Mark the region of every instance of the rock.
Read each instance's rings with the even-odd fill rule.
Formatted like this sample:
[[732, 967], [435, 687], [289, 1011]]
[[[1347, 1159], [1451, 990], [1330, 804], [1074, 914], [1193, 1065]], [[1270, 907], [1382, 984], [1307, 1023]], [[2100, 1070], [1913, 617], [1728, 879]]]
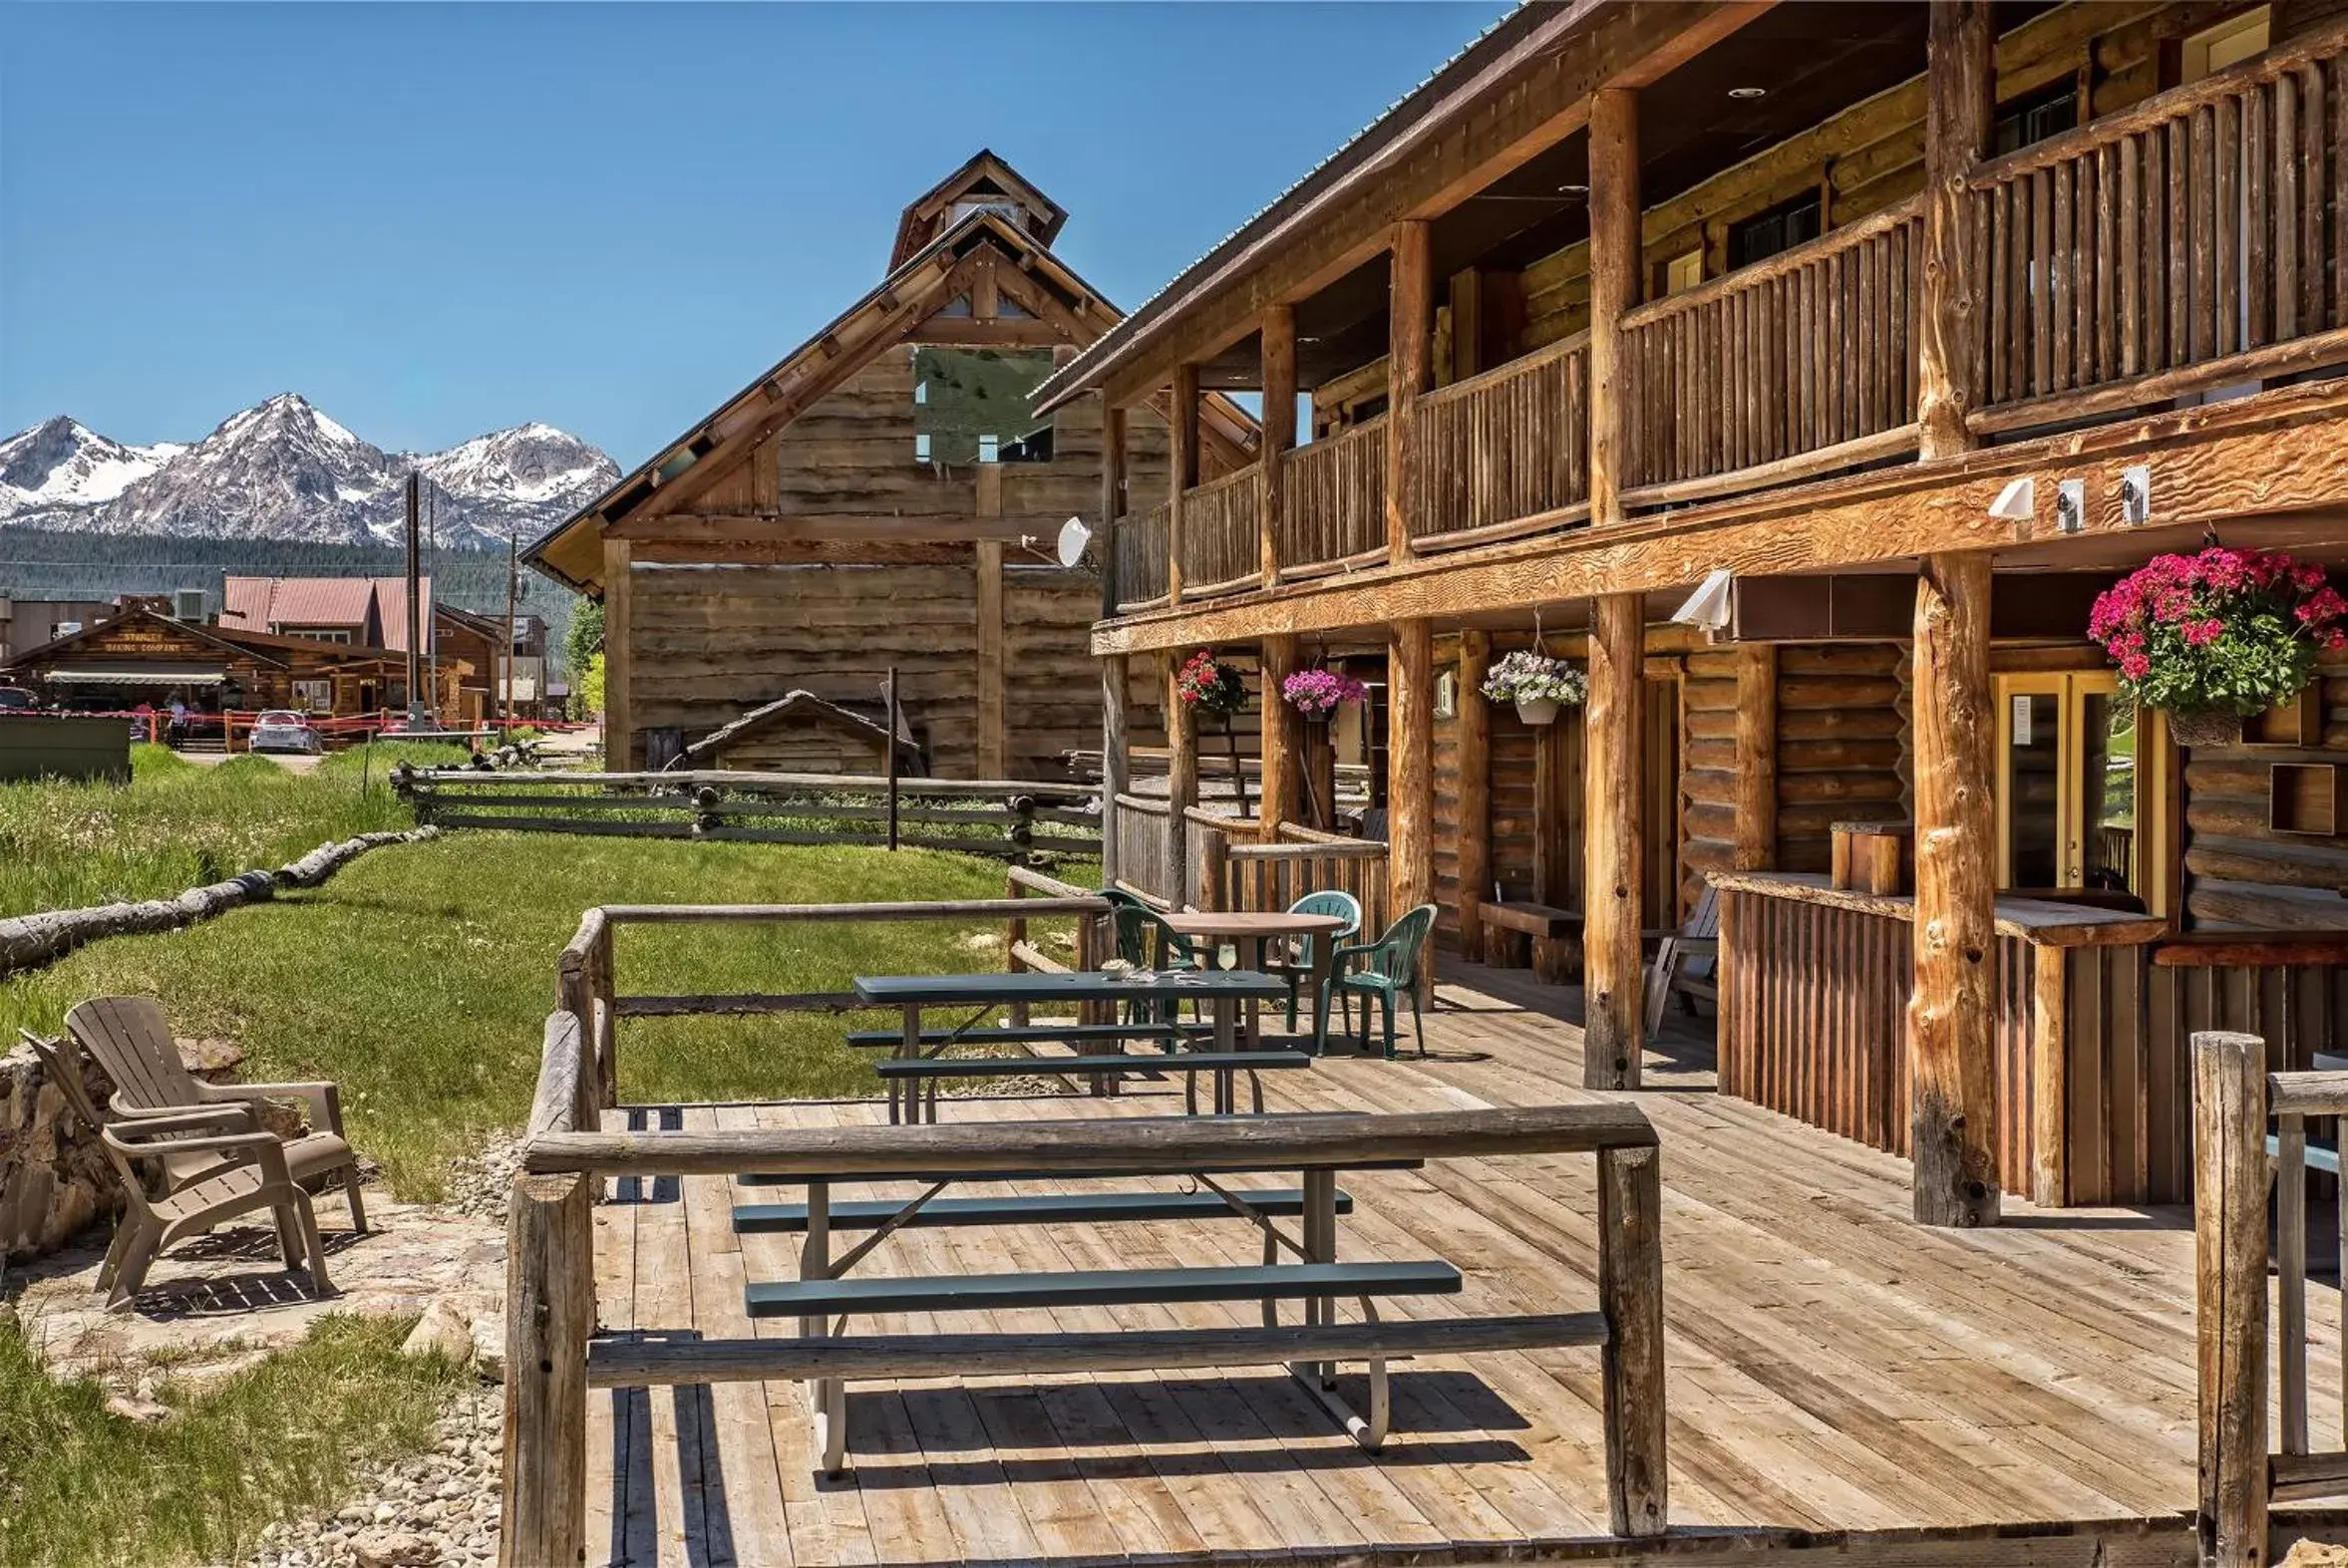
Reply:
[[110, 1413], [135, 1423], [152, 1424], [168, 1419], [172, 1413], [170, 1408], [153, 1399], [139, 1395], [116, 1394], [107, 1400], [104, 1408]]
[[2348, 1547], [2322, 1544], [2307, 1540], [2301, 1540], [2295, 1544], [2277, 1568], [2348, 1568]]
[[188, 1072], [209, 1082], [226, 1082], [245, 1059], [242, 1047], [231, 1041], [212, 1039], [195, 1040], [177, 1039], [175, 1043], [182, 1064]]
[[361, 1533], [353, 1542], [356, 1561], [360, 1568], [419, 1568], [440, 1562], [442, 1555], [440, 1547], [424, 1537], [402, 1530], [372, 1529]]
[[437, 1298], [426, 1309], [402, 1347], [403, 1354], [412, 1357], [438, 1356], [456, 1366], [472, 1365], [475, 1355], [475, 1342], [468, 1320], [446, 1298]]

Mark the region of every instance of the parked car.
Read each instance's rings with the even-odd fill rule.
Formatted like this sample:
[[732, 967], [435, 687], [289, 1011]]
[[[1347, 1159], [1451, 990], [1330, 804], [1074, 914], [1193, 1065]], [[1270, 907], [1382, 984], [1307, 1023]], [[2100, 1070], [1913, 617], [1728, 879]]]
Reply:
[[34, 692], [20, 687], [0, 686], [0, 712], [15, 711], [34, 711], [38, 706], [38, 700]]
[[306, 717], [298, 713], [280, 710], [263, 712], [256, 719], [250, 734], [249, 750], [256, 753], [290, 753], [316, 755], [324, 751], [322, 739]]

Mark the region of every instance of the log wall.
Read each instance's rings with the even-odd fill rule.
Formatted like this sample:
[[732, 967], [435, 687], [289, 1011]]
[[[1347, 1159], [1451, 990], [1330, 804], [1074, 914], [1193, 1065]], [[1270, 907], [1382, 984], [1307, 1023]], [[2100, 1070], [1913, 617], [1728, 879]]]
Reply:
[[2222, 748], [2188, 748], [2184, 753], [2184, 911], [2192, 929], [2348, 930], [2348, 834], [2287, 833], [2269, 826], [2271, 771], [2276, 764], [2334, 765], [2348, 773], [2348, 666], [2333, 664], [2322, 683], [2320, 735], [2307, 747], [2248, 744]]

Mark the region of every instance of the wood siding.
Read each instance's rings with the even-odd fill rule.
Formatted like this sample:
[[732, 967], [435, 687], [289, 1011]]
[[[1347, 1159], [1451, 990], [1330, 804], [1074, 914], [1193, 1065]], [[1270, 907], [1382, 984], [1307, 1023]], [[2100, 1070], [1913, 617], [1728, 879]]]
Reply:
[[2268, 825], [2273, 767], [2277, 764], [2334, 765], [2348, 771], [2348, 666], [2333, 664], [2321, 682], [2321, 733], [2312, 746], [2294, 747], [2248, 744], [2223, 748], [2190, 748], [2184, 754], [2184, 894], [2189, 926], [2195, 929], [2348, 930], [2348, 899], [2340, 891], [2348, 881], [2348, 835], [2283, 832]]

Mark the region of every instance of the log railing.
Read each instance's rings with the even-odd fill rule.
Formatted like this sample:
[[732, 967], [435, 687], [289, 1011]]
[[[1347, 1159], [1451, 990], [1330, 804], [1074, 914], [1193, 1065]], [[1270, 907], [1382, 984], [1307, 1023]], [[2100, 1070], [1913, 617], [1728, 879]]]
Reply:
[[1183, 598], [1203, 597], [1261, 585], [1261, 542], [1259, 524], [1262, 487], [1260, 465], [1254, 465], [1186, 490], [1183, 494], [1180, 549]]
[[1281, 467], [1281, 517], [1275, 546], [1281, 575], [1296, 576], [1378, 562], [1387, 554], [1384, 511], [1386, 474], [1385, 420], [1383, 416], [1284, 454]]
[[1334, 890], [1351, 893], [1363, 906], [1363, 940], [1374, 939], [1389, 923], [1389, 847], [1387, 842], [1322, 834], [1284, 823], [1279, 841], [1261, 842], [1259, 821], [1216, 817], [1194, 811], [1189, 819], [1198, 843], [1198, 885], [1194, 896], [1200, 908], [1218, 910], [1283, 911], [1308, 892]]
[[2197, 391], [2348, 360], [2348, 98], [2341, 68], [2348, 28], [2337, 25], [1986, 164], [1974, 173], [1968, 235], [1981, 305], [1975, 367], [1984, 405], [1968, 418], [1973, 428], [1990, 433], [2116, 412]]
[[1422, 547], [1483, 543], [1587, 519], [1587, 336], [1586, 331], [1423, 397], [1414, 404], [1405, 437], [1410, 500], [1407, 512], [1413, 539]]
[[[2255, 1034], [2214, 1030], [2191, 1037], [2201, 1539], [2204, 1563], [2242, 1565], [2266, 1563], [2269, 1503], [2348, 1495], [2348, 1399], [2342, 1403], [2338, 1440], [2316, 1448], [2311, 1430], [2307, 1290], [2308, 1121], [2348, 1115], [2348, 1072], [2268, 1072], [2269, 1045]], [[2279, 1452], [2272, 1450], [2269, 1428], [2269, 1349], [2276, 1366]], [[2273, 1193], [2276, 1279], [2270, 1325], [2268, 1196]]]
[[1169, 854], [1169, 822], [1172, 810], [1169, 799], [1121, 793], [1116, 798], [1117, 807], [1112, 817], [1118, 845], [1119, 888], [1168, 907], [1177, 907], [1181, 901], [1181, 891], [1174, 886]]
[[1913, 452], [1916, 393], [1914, 312], [1920, 274], [1921, 201], [1913, 198], [1724, 277], [1633, 310], [1623, 317], [1624, 395], [1628, 402], [1625, 505], [1642, 506], [1676, 503], [1794, 479]]
[[1118, 518], [1115, 530], [1115, 561], [1118, 609], [1131, 613], [1164, 603], [1169, 593], [1170, 543], [1170, 505], [1165, 502]]

